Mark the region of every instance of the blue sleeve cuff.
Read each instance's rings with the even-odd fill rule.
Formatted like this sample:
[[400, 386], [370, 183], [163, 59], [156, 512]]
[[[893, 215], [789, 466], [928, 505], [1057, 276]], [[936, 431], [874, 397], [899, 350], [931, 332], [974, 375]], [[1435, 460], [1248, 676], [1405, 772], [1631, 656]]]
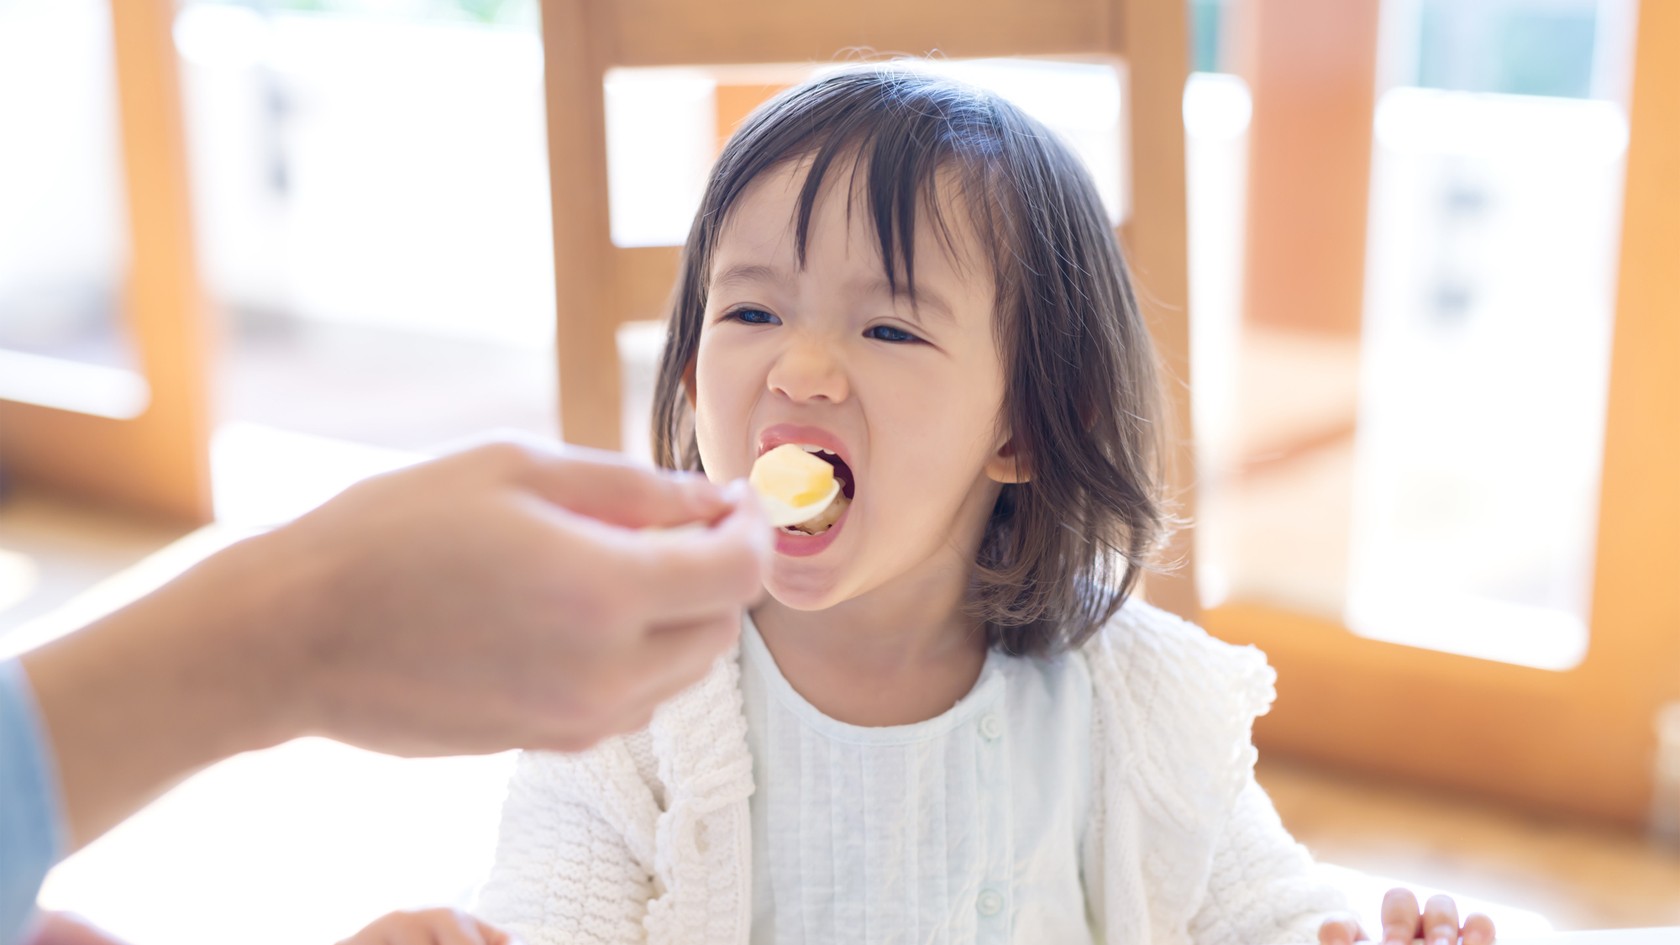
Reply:
[[34, 911], [35, 899], [45, 874], [63, 854], [67, 839], [55, 764], [28, 679], [18, 660], [0, 660], [0, 945], [15, 943]]

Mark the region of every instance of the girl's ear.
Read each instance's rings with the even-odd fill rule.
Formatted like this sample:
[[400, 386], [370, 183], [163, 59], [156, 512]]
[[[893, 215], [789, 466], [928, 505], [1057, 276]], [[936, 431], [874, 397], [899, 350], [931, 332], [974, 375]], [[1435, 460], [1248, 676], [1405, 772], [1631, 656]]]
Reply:
[[691, 358], [683, 371], [682, 380], [684, 393], [692, 411], [696, 409], [697, 402], [696, 371], [696, 359]]
[[1012, 439], [1004, 442], [986, 465], [985, 470], [987, 477], [994, 481], [1005, 484], [1015, 484], [1028, 482], [1031, 477], [1025, 461], [1019, 456]]

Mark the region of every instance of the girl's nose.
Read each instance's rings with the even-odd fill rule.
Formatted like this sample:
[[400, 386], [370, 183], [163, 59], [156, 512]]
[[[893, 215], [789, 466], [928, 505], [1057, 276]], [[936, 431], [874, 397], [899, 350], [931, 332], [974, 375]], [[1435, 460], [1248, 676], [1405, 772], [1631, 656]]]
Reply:
[[767, 379], [767, 384], [771, 390], [797, 402], [822, 400], [836, 403], [845, 400], [849, 393], [849, 386], [844, 369], [829, 339], [809, 337], [796, 340], [781, 355], [772, 366]]

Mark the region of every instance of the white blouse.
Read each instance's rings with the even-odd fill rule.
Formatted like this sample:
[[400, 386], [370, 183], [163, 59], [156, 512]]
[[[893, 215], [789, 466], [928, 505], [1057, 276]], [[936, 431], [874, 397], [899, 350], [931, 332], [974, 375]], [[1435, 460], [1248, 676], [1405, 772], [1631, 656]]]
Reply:
[[752, 945], [1090, 942], [1092, 937], [1080, 872], [1080, 853], [1090, 815], [1092, 688], [1084, 656], [1077, 652], [1050, 659], [1018, 658], [990, 651], [973, 690], [943, 715], [903, 726], [859, 727], [828, 718], [798, 694], [782, 675], [750, 619], [742, 634], [740, 684], [756, 789], [749, 800], [752, 843]]
[[[496, 859], [478, 911], [533, 945], [745, 945], [769, 935], [843, 941], [1089, 941], [1086, 914], [1103, 945], [1272, 945], [1315, 941], [1320, 920], [1347, 903], [1313, 875], [1311, 859], [1290, 837], [1252, 774], [1251, 723], [1274, 699], [1274, 675], [1258, 652], [1217, 642], [1192, 625], [1134, 599], [1076, 652], [1046, 662], [993, 657], [974, 693], [907, 743], [894, 744], [894, 729], [857, 729], [822, 719], [750, 665], [773, 666], [749, 629], [743, 638], [759, 655], [726, 654], [705, 678], [659, 707], [645, 730], [611, 738], [584, 753], [525, 752], [509, 785]], [[755, 692], [756, 748], [750, 749], [743, 686]], [[754, 789], [755, 749], [771, 787]], [[944, 854], [938, 837], [967, 851], [961, 858]], [[1068, 842], [1082, 837], [1076, 869]]]

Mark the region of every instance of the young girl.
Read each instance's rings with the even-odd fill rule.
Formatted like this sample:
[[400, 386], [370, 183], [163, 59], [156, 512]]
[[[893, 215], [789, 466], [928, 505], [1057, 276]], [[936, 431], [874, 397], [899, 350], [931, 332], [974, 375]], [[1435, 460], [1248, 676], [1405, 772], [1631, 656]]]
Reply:
[[[1107, 943], [1351, 941], [1358, 933], [1333, 892], [1319, 886], [1252, 774], [1251, 722], [1273, 699], [1273, 674], [1257, 651], [1227, 646], [1129, 595], [1169, 517], [1160, 500], [1160, 414], [1151, 346], [1103, 208], [1081, 162], [1043, 126], [995, 96], [902, 68], [873, 66], [831, 74], [785, 93], [752, 115], [723, 150], [689, 237], [658, 384], [654, 438], [659, 461], [726, 480], [744, 477], [761, 453], [794, 442], [830, 461], [844, 486], [834, 514], [779, 533], [767, 597], [743, 619], [741, 645], [700, 683], [659, 709], [646, 729], [575, 756], [527, 752], [509, 789], [497, 861], [480, 909], [531, 945], [583, 942], [726, 943], [889, 942]], [[1491, 924], [1393, 894], [1390, 935], [1491, 939]]]

